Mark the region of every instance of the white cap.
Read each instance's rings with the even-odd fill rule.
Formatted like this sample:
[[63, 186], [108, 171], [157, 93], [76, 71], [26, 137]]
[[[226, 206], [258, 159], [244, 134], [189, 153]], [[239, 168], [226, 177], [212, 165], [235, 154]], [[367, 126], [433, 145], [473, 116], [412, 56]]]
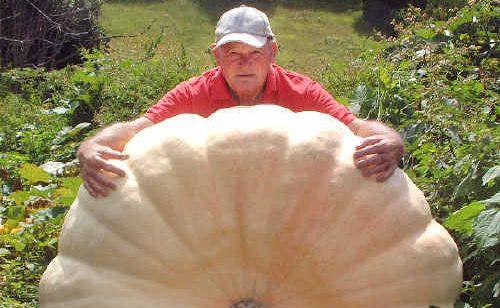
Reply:
[[267, 15], [266, 14], [252, 7], [240, 6], [240, 7], [229, 10], [222, 15], [217, 24], [215, 33], [216, 35], [216, 48], [230, 42], [240, 42], [259, 48], [264, 46], [268, 38], [274, 38]]

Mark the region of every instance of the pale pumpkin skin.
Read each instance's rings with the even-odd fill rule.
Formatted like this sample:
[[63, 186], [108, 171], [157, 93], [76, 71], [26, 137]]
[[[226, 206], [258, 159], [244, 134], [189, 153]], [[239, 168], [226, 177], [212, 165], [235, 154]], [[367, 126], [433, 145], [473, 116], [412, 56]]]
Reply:
[[353, 163], [354, 148], [360, 141], [347, 127], [328, 115], [310, 111], [297, 113], [272, 104], [219, 110], [208, 118], [190, 114], [179, 115], [142, 131], [126, 145], [124, 152], [131, 155], [128, 160], [112, 162], [126, 170], [127, 178], [115, 178], [119, 188], [106, 198], [93, 199], [83, 187], [65, 219], [59, 243], [59, 254], [49, 265], [41, 280], [41, 307], [110, 307], [227, 308], [244, 299], [250, 299], [240, 307], [307, 308], [360, 307], [452, 307], [462, 282], [462, 265], [455, 243], [445, 229], [433, 220], [424, 195], [399, 168], [384, 184], [363, 176]]

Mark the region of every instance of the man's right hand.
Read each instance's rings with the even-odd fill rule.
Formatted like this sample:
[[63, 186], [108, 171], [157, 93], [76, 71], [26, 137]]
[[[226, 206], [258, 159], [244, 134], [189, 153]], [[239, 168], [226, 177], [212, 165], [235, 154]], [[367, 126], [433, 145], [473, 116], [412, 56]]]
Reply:
[[109, 163], [108, 159], [116, 159], [123, 160], [129, 157], [121, 152], [128, 141], [138, 132], [147, 127], [154, 125], [152, 121], [145, 117], [141, 117], [133, 121], [121, 123], [117, 123], [104, 129], [93, 137], [81, 143], [77, 153], [80, 164], [80, 168], [85, 187], [91, 196], [95, 198], [101, 196], [105, 197], [109, 194], [109, 189], [116, 189], [115, 185], [105, 172], [110, 172], [122, 177], [126, 176], [125, 171]]
[[86, 188], [90, 195], [96, 198], [100, 196], [106, 197], [109, 193], [109, 189], [116, 189], [116, 186], [109, 177], [105, 175], [102, 171], [107, 171], [122, 177], [125, 177], [125, 171], [111, 164], [106, 160], [113, 159], [123, 160], [128, 158], [128, 155], [124, 154], [109, 147], [90, 140], [82, 143], [78, 151], [77, 156], [79, 159], [82, 176], [85, 188]]

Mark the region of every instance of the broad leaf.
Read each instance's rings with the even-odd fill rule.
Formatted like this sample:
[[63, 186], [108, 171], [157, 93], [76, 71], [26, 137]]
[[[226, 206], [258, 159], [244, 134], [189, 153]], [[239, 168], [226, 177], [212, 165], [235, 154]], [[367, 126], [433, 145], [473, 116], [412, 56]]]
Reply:
[[466, 195], [470, 193], [474, 188], [474, 181], [475, 175], [477, 171], [477, 164], [473, 163], [469, 170], [468, 174], [466, 176], [459, 184], [455, 189], [453, 197], [453, 199], [457, 199], [458, 198]]
[[479, 202], [474, 202], [464, 207], [450, 215], [444, 222], [444, 226], [450, 229], [463, 233], [470, 235], [473, 230], [473, 224], [474, 220], [485, 207], [485, 205]]
[[482, 185], [486, 185], [488, 183], [492, 180], [495, 179], [500, 176], [500, 166], [495, 166], [491, 168], [483, 175], [482, 180]]
[[435, 30], [428, 28], [421, 28], [417, 30], [416, 29], [415, 34], [418, 36], [424, 39], [428, 40], [433, 38], [436, 34]]
[[33, 164], [27, 163], [26, 163], [19, 169], [19, 173], [23, 178], [27, 180], [28, 184], [43, 183], [48, 183], [50, 180], [50, 175], [41, 168]]
[[480, 250], [483, 250], [487, 248], [492, 247], [500, 243], [500, 209], [496, 208], [486, 210], [480, 213], [476, 219], [473, 226], [473, 235]]
[[30, 197], [30, 193], [26, 191], [19, 190], [12, 193], [7, 197], [12, 200], [17, 203], [15, 204], [22, 205], [23, 205], [26, 200]]
[[68, 178], [62, 178], [63, 183], [54, 193], [57, 197], [56, 201], [64, 205], [68, 206], [72, 204], [77, 194], [82, 181], [80, 177], [72, 177]]
[[4, 248], [0, 248], [0, 257], [3, 256], [9, 255], [10, 253], [10, 251], [8, 249]]
[[25, 207], [23, 206], [11, 206], [6, 209], [5, 214], [8, 219], [19, 221], [23, 220], [25, 215]]
[[360, 111], [362, 106], [369, 98], [368, 90], [365, 84], [363, 83], [359, 85], [358, 85], [355, 90], [352, 96], [349, 100], [350, 104], [350, 108], [353, 113], [358, 114], [359, 114]]
[[37, 221], [44, 221], [49, 220], [58, 216], [66, 213], [68, 209], [68, 207], [55, 206], [42, 210], [36, 212], [36, 213], [32, 214], [32, 217]]
[[497, 192], [495, 195], [488, 199], [480, 201], [488, 205], [493, 204], [500, 204], [500, 192]]

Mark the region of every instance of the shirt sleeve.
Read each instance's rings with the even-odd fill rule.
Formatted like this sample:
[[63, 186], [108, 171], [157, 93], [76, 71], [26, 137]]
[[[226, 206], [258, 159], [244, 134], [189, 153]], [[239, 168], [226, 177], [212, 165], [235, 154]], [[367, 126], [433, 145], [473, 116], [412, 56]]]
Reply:
[[147, 118], [155, 123], [158, 123], [166, 119], [182, 113], [193, 113], [192, 101], [189, 89], [186, 82], [182, 82], [173, 89], [168, 92], [154, 105], [149, 108], [144, 115]]
[[309, 85], [307, 91], [307, 100], [304, 107], [305, 110], [309, 110], [316, 111], [328, 114], [334, 117], [346, 125], [350, 124], [356, 117], [347, 107], [334, 100], [332, 96], [318, 83], [313, 81]]

